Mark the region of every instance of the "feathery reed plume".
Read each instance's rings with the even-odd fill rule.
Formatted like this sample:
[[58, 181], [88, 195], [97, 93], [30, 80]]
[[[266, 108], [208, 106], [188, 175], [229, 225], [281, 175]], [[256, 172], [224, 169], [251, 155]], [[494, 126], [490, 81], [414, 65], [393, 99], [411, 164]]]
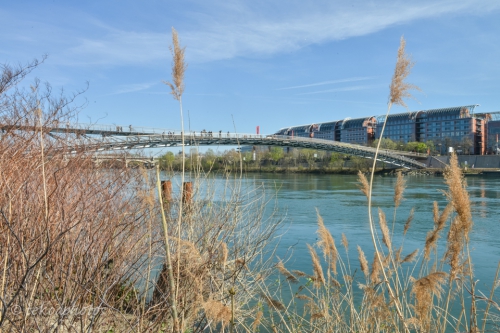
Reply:
[[[333, 286], [340, 289], [341, 287], [340, 281], [339, 283], [335, 278], [332, 277], [330, 280]], [[344, 278], [348, 277], [350, 276], [346, 276]]]
[[370, 275], [371, 282], [374, 284], [377, 284], [381, 282], [380, 275], [382, 272], [383, 268], [378, 257], [383, 258], [383, 257], [380, 253], [376, 252], [374, 254], [374, 258], [372, 263], [372, 267]]
[[390, 86], [390, 91], [389, 104], [400, 105], [406, 108], [408, 108], [404, 100], [406, 98], [411, 98], [414, 96], [408, 91], [413, 90], [420, 90], [420, 88], [415, 85], [405, 82], [406, 79], [411, 72], [411, 70], [414, 65], [414, 63], [411, 59], [405, 52], [405, 45], [406, 43], [403, 35], [400, 40], [400, 46], [398, 50], [397, 60], [395, 69]]
[[285, 276], [288, 281], [292, 283], [298, 283], [299, 281], [295, 276], [286, 269], [282, 261], [280, 260], [276, 265], [276, 267], [281, 274]]
[[438, 222], [439, 214], [439, 206], [437, 201], [434, 201], [433, 206], [433, 219], [435, 224], [439, 223]]
[[357, 248], [358, 252], [358, 257], [360, 264], [361, 270], [365, 275], [367, 278], [369, 274], [369, 271], [368, 262], [364, 253], [360, 246], [358, 244]]
[[[439, 209], [437, 209], [437, 218], [435, 218], [435, 225], [433, 230], [428, 232], [426, 237], [426, 241], [424, 251], [424, 258], [429, 260], [431, 251], [436, 248], [437, 242], [439, 238], [440, 232], [444, 229], [447, 220], [450, 214], [453, 209], [453, 206], [450, 202], [445, 208], [439, 216]], [[437, 205], [433, 206], [437, 208]]]
[[282, 311], [286, 309], [284, 305], [280, 301], [273, 299], [265, 294], [264, 293], [260, 293], [262, 299], [263, 298], [266, 302], [270, 308], [280, 311]]
[[395, 252], [395, 261], [399, 263], [401, 262], [401, 255], [403, 248], [401, 245]]
[[450, 265], [450, 273], [449, 275], [450, 281], [454, 279], [460, 271], [460, 254], [463, 249], [464, 243], [469, 241], [468, 236], [473, 224], [471, 215], [469, 198], [461, 171], [458, 165], [457, 157], [454, 153], [450, 159], [450, 164], [444, 174], [449, 190], [446, 194], [457, 213], [451, 224], [448, 235], [448, 245], [445, 256]]
[[462, 172], [458, 165], [457, 155], [453, 154], [450, 159], [450, 165], [445, 171], [444, 177], [449, 188], [447, 195], [451, 202], [460, 219], [460, 226], [463, 231], [463, 236], [467, 239], [473, 224], [472, 221], [469, 196], [466, 187], [465, 181], [463, 177]]
[[397, 173], [397, 179], [396, 184], [394, 188], [394, 202], [395, 208], [398, 208], [403, 198], [403, 193], [405, 189], [405, 184], [406, 182], [400, 170]]
[[313, 313], [310, 318], [311, 322], [315, 320], [317, 320], [325, 317], [323, 313], [319, 312], [317, 313]]
[[324, 225], [324, 221], [317, 210], [318, 228], [317, 232], [319, 236], [318, 246], [321, 248], [325, 259], [330, 258], [330, 262], [332, 271], [337, 275], [337, 267], [336, 267], [338, 252], [333, 238], [331, 234]]
[[255, 319], [252, 325], [252, 330], [254, 333], [259, 325], [260, 325], [262, 316], [263, 316], [263, 312], [259, 310], [256, 314]]
[[306, 295], [299, 294], [294, 297], [300, 299], [304, 300], [307, 300], [312, 302], [313, 300], [314, 299]]
[[222, 323], [223, 327], [230, 323], [231, 319], [231, 309], [223, 304], [219, 301], [209, 299], [208, 301], [203, 303], [203, 308], [207, 317], [217, 323]]
[[316, 252], [313, 247], [308, 244], [307, 244], [311, 257], [313, 265], [313, 270], [315, 279], [314, 284], [316, 287], [320, 287], [321, 285], [325, 283], [325, 280], [321, 264], [318, 256]]
[[401, 262], [402, 263], [408, 263], [414, 261], [418, 253], [418, 248], [411, 253], [406, 256]]
[[407, 232], [410, 227], [412, 221], [414, 216], [414, 208], [412, 208], [410, 212], [410, 214], [404, 226], [403, 235], [406, 235]]
[[341, 239], [343, 245], [346, 250], [347, 251], [348, 251], [348, 247], [349, 245], [348, 240], [344, 233], [341, 234], [342, 239], [342, 241]]
[[361, 190], [363, 194], [368, 197], [369, 196], [370, 186], [366, 177], [360, 170], [358, 173], [358, 182], [360, 183], [357, 187]]
[[184, 59], [185, 47], [180, 46], [177, 32], [172, 26], [172, 41], [173, 45], [169, 47], [173, 58], [172, 67], [172, 82], [165, 81], [163, 82], [171, 88], [171, 93], [176, 100], [180, 101], [184, 90], [184, 76], [187, 65]]
[[441, 272], [435, 272], [430, 274], [415, 281], [413, 285], [412, 292], [415, 296], [416, 303], [415, 307], [418, 318], [420, 322], [420, 326], [425, 330], [423, 331], [429, 331], [429, 310], [433, 303], [432, 298], [433, 294], [439, 299], [441, 298], [441, 294], [443, 290], [441, 285], [445, 281], [447, 273]]
[[449, 277], [451, 282], [459, 273], [461, 265], [460, 259], [460, 255], [463, 248], [463, 231], [460, 227], [460, 221], [458, 216], [456, 216], [451, 223], [447, 239], [447, 249], [445, 253], [445, 257], [448, 262], [450, 266], [450, 272]]
[[381, 229], [383, 237], [383, 242], [387, 247], [390, 251], [392, 248], [391, 240], [390, 236], [389, 231], [387, 224], [385, 213], [379, 208], [378, 212], [379, 218], [379, 222]]
[[221, 263], [224, 267], [226, 265], [228, 257], [228, 253], [229, 253], [227, 245], [225, 242], [222, 242], [221, 245]]
[[299, 277], [304, 277], [308, 275], [305, 272], [297, 270], [292, 270], [292, 271], [295, 275]]

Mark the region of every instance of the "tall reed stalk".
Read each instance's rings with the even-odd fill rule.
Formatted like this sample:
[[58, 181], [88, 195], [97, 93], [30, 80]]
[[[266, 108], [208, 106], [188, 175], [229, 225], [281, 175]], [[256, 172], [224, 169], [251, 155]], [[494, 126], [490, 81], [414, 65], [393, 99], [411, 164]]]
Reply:
[[[173, 57], [172, 68], [172, 82], [164, 81], [164, 83], [170, 87], [173, 98], [179, 102], [181, 129], [182, 160], [181, 175], [181, 181], [179, 202], [178, 223], [177, 227], [178, 239], [181, 239], [181, 226], [183, 215], [183, 205], [185, 173], [185, 148], [184, 125], [182, 102], [182, 97], [184, 90], [184, 76], [187, 66], [184, 60], [185, 47], [181, 48], [179, 41], [177, 32], [172, 26], [172, 46], [169, 47]], [[183, 323], [178, 323], [176, 300], [177, 295], [179, 291], [180, 266], [180, 260], [177, 260], [177, 278], [175, 291], [171, 296], [172, 308], [172, 312], [174, 323], [174, 331], [182, 329]], [[168, 234], [165, 228], [166, 235], [165, 236], [167, 244], [168, 242]], [[173, 275], [169, 278], [173, 284]], [[169, 274], [171, 275], [174, 273], [169, 270]], [[170, 256], [170, 252], [166, 255]], [[169, 251], [166, 247], [167, 253]]]
[[[399, 105], [406, 107], [404, 100], [404, 98], [412, 97], [409, 91], [412, 89], [420, 89], [413, 85], [406, 83], [405, 80], [410, 73], [414, 64], [405, 52], [405, 41], [403, 37], [401, 37], [400, 44], [398, 51], [395, 69], [390, 86], [390, 91], [387, 111], [378, 142], [374, 158], [370, 177], [368, 193], [368, 216], [372, 240], [377, 259], [382, 267], [382, 259], [380, 255], [375, 237], [376, 234], [371, 211], [372, 207], [372, 200], [373, 182], [378, 154], [389, 114], [393, 105]], [[384, 270], [383, 269], [384, 281], [387, 285], [388, 291], [395, 304], [398, 315], [405, 327], [405, 331], [408, 331], [408, 329], [402, 312], [401, 305], [390, 285]]]

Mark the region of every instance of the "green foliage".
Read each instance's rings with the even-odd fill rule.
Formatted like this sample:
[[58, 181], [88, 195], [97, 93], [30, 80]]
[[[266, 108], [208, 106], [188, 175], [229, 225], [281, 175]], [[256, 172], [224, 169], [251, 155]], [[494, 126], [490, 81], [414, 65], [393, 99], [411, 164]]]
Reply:
[[[382, 149], [388, 149], [395, 150], [398, 148], [398, 144], [390, 139], [386, 138], [382, 138], [381, 140], [380, 147]], [[377, 139], [373, 141], [372, 145], [373, 147], [377, 147], [379, 140], [380, 139]]]
[[314, 155], [316, 152], [315, 150], [311, 149], [302, 149], [300, 152], [301, 156], [305, 159], [310, 169], [314, 165], [315, 159]]
[[278, 162], [284, 157], [284, 153], [283, 148], [279, 147], [272, 147], [270, 153], [271, 159], [276, 162]]
[[408, 142], [405, 147], [405, 150], [408, 151], [416, 152], [421, 153], [426, 153], [428, 149], [428, 147], [425, 143], [421, 142]]
[[162, 170], [172, 169], [175, 160], [175, 156], [174, 153], [169, 151], [170, 152], [168, 152], [160, 157], [159, 160], [159, 165]]

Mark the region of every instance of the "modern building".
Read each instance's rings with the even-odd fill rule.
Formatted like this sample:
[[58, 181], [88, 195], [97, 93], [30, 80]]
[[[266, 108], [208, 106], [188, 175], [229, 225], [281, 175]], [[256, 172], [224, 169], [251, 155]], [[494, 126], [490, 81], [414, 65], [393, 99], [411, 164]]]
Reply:
[[341, 120], [283, 128], [274, 134], [281, 135], [316, 138], [365, 145], [369, 145], [376, 139], [383, 137], [402, 144], [410, 142], [432, 142], [437, 151], [444, 155], [451, 148], [462, 154], [474, 154], [479, 155], [500, 152], [498, 145], [498, 137], [500, 133], [500, 112], [482, 113], [474, 113], [478, 104], [402, 113], [389, 115], [387, 119], [383, 116], [372, 116], [354, 119], [348, 118]]

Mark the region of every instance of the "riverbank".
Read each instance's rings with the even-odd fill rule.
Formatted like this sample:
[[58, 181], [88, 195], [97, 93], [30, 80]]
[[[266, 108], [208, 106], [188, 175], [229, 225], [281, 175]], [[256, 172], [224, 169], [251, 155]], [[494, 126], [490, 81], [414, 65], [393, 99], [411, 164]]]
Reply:
[[[291, 167], [265, 166], [267, 167], [249, 167], [243, 168], [243, 173], [264, 173], [287, 174], [321, 174], [344, 175], [355, 175], [361, 170], [356, 168], [313, 168]], [[407, 169], [397, 168], [389, 169], [385, 168], [380, 168], [375, 171], [375, 174], [380, 175], [396, 175], [397, 172], [402, 172], [403, 175], [412, 176], [418, 175], [429, 176], [443, 176], [444, 168]], [[496, 168], [463, 168], [464, 176], [500, 176], [500, 169]], [[369, 172], [369, 169], [362, 169], [361, 172]], [[236, 170], [228, 169], [225, 171], [240, 171], [240, 169]]]

